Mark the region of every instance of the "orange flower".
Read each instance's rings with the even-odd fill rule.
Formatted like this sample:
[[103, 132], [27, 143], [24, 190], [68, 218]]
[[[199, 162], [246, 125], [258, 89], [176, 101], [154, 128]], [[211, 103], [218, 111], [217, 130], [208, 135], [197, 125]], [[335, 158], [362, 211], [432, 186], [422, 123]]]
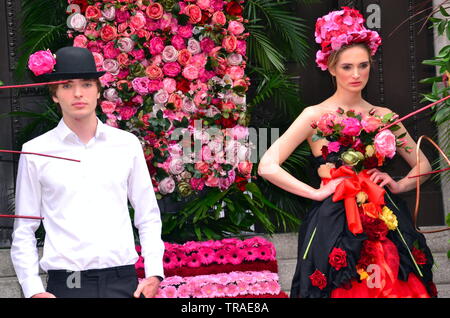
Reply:
[[380, 209], [373, 203], [371, 202], [363, 204], [362, 203], [362, 207], [365, 214], [366, 215], [373, 218], [379, 218]]

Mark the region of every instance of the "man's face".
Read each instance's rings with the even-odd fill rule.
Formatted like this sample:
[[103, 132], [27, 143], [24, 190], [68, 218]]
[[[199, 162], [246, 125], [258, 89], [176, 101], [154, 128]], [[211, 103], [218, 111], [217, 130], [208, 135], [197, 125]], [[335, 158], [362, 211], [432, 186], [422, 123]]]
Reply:
[[59, 84], [53, 97], [53, 101], [61, 106], [62, 112], [64, 117], [68, 117], [72, 119], [79, 120], [93, 116], [95, 116], [95, 110], [97, 105], [97, 101], [100, 97], [100, 93], [96, 84], [96, 80], [90, 79], [73, 79], [63, 84]]

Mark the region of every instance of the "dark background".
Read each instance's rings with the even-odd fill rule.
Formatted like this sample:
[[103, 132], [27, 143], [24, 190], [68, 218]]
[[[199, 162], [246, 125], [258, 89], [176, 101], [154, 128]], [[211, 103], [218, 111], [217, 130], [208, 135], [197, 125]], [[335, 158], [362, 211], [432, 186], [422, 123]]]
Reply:
[[[332, 10], [338, 9], [343, 5], [354, 7], [367, 17], [367, 6], [371, 4], [379, 4], [381, 15], [381, 28], [377, 30], [384, 41], [376, 56], [370, 80], [363, 94], [367, 101], [375, 105], [388, 107], [402, 116], [426, 105], [420, 102], [421, 94], [429, 91], [430, 87], [417, 83], [423, 78], [435, 76], [433, 67], [422, 65], [421, 62], [434, 56], [433, 33], [426, 27], [420, 30], [423, 23], [418, 20], [425, 15], [410, 19], [417, 11], [431, 5], [431, 1], [415, 0], [375, 0], [337, 1], [325, 0], [313, 4], [297, 6], [296, 12], [299, 17], [305, 19], [311, 30], [309, 34], [312, 49], [309, 63], [305, 68], [293, 63], [288, 67], [291, 73], [297, 75], [305, 105], [315, 105], [335, 93], [328, 72], [323, 72], [314, 64], [315, 53], [318, 48], [314, 41], [314, 27], [316, 19]], [[0, 80], [7, 84], [15, 83], [14, 73], [21, 41], [20, 32], [20, 0], [6, 0], [0, 2]], [[440, 225], [444, 223], [444, 214], [441, 188], [438, 181], [430, 181], [421, 187], [421, 215], [419, 219], [419, 225]], [[41, 110], [44, 99], [42, 89], [0, 90], [0, 113], [7, 113], [12, 111]], [[13, 214], [15, 183], [18, 156], [7, 154], [0, 154], [0, 214]], [[8, 117], [0, 117], [0, 149], [21, 150], [18, 141], [18, 133], [24, 125], [24, 120]], [[426, 111], [405, 121], [404, 124], [411, 135], [416, 141], [422, 134], [435, 138], [436, 128], [430, 121], [430, 112]], [[398, 180], [407, 174], [409, 167], [398, 155], [388, 168], [388, 172]], [[0, 247], [9, 247], [13, 221], [8, 219], [0, 219]], [[270, 110], [266, 106], [256, 110], [253, 115], [263, 123], [271, 120]], [[432, 146], [424, 142], [422, 149], [431, 162], [437, 158], [437, 153]], [[401, 195], [413, 210], [415, 202], [415, 190]], [[291, 122], [281, 122], [278, 126], [286, 128]], [[30, 82], [30, 79], [21, 79], [22, 82]]]

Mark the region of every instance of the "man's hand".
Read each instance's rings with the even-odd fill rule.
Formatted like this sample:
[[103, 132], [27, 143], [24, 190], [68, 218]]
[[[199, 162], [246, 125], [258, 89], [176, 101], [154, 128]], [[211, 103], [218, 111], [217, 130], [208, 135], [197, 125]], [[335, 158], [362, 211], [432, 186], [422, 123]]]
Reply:
[[42, 292], [44, 293], [39, 293], [32, 296], [31, 298], [56, 298], [56, 296], [52, 294], [47, 292]]
[[134, 294], [134, 298], [139, 298], [141, 294], [142, 293], [145, 297], [146, 298], [154, 298], [158, 291], [160, 280], [158, 277], [154, 276], [143, 279], [141, 282], [140, 282]]

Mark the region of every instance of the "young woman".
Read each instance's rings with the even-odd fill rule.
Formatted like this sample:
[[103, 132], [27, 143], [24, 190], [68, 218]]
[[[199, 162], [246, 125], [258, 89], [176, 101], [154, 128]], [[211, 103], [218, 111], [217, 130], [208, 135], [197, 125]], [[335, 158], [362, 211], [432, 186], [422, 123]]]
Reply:
[[[314, 204], [303, 222], [299, 232], [298, 261], [292, 284], [291, 297], [429, 297], [435, 294], [431, 270], [433, 260], [423, 235], [415, 231], [407, 206], [396, 194], [409, 191], [415, 188], [415, 179], [404, 178], [397, 181], [377, 168], [365, 169], [368, 177], [375, 187], [383, 192], [386, 207], [393, 211], [399, 229], [390, 231], [385, 223], [376, 218], [361, 214], [357, 217], [362, 221], [362, 231], [356, 233], [349, 228], [344, 200], [337, 201], [332, 198], [338, 185], [349, 176], [332, 175], [342, 163], [341, 157], [321, 151], [329, 142], [324, 139], [312, 139], [318, 128], [316, 124], [324, 114], [336, 114], [338, 107], [344, 115], [350, 110], [364, 118], [377, 115], [382, 117], [392, 112], [389, 108], [373, 106], [362, 98], [362, 91], [368, 81], [371, 65], [371, 58], [382, 41], [376, 32], [365, 29], [362, 16], [355, 10], [344, 7], [343, 10], [332, 12], [318, 20], [316, 26], [316, 40], [323, 48], [318, 51], [316, 61], [323, 71], [328, 69], [337, 88], [333, 95], [319, 104], [305, 108], [289, 128], [268, 150], [262, 158], [258, 167], [259, 175], [287, 191], [314, 200]], [[298, 180], [281, 168], [282, 164], [304, 140], [308, 141], [317, 166], [317, 173], [322, 180], [318, 190]], [[409, 175], [428, 172], [432, 168], [422, 152], [420, 168], [416, 163], [415, 143], [401, 123], [399, 128], [394, 134], [402, 137], [413, 150], [408, 152], [398, 147], [396, 153], [400, 154], [411, 167]], [[422, 177], [420, 183], [427, 179]]]

